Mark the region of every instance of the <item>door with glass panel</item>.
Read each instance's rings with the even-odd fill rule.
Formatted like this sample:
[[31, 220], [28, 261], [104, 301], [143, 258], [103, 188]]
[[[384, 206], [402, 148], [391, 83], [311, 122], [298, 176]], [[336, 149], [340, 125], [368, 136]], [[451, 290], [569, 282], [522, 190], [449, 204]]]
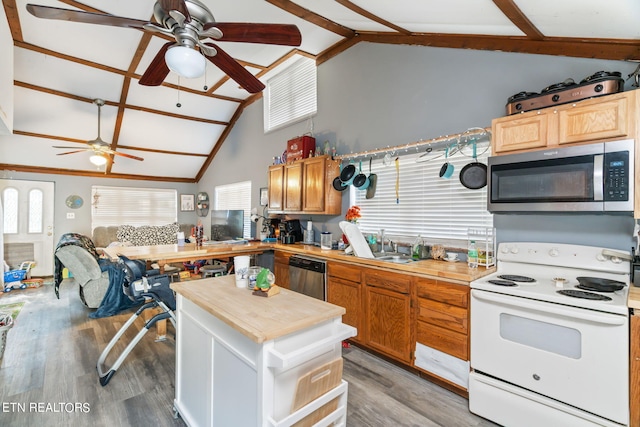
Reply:
[[14, 180], [0, 179], [0, 196], [2, 200], [3, 212], [3, 222], [4, 258], [12, 268], [18, 268], [23, 261], [35, 261], [36, 265], [31, 271], [31, 276], [53, 276], [54, 228], [54, 182]]

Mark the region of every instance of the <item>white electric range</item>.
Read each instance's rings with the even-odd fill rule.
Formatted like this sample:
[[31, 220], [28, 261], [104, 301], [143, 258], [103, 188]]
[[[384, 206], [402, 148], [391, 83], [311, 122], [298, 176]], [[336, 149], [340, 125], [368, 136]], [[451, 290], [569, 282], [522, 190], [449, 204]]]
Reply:
[[628, 369], [629, 312], [627, 304], [631, 255], [622, 251], [598, 247], [534, 242], [500, 243], [497, 255], [497, 271], [471, 283], [471, 372], [469, 380], [470, 411], [504, 425], [530, 426], [553, 425], [592, 426], [596, 425], [613, 426], [627, 425], [629, 420]]

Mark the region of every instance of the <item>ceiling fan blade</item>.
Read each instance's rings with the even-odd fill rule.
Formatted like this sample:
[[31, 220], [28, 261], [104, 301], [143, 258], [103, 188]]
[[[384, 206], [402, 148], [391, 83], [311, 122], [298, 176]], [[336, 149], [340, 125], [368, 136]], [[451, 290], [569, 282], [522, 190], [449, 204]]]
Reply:
[[142, 29], [144, 25], [150, 22], [136, 19], [120, 17], [113, 15], [89, 12], [72, 10], [31, 4], [27, 4], [26, 9], [33, 15], [39, 18], [60, 20], [76, 22], [129, 28]]
[[203, 32], [209, 28], [215, 27], [222, 31], [223, 35], [220, 41], [241, 42], [271, 44], [293, 46], [300, 46], [301, 42], [301, 34], [297, 26], [289, 24], [244, 23], [222, 23], [213, 22], [204, 25]]
[[[56, 155], [64, 155], [78, 153], [82, 152], [91, 151], [88, 149], [83, 149], [81, 150], [71, 151], [69, 152], [59, 153]], [[59, 148], [61, 148], [60, 146]]]
[[119, 152], [112, 150], [107, 150], [106, 152], [110, 154], [121, 156], [129, 158], [140, 161], [143, 161], [144, 159], [140, 157], [132, 155]]
[[160, 86], [170, 72], [170, 71], [165, 61], [165, 54], [169, 47], [175, 43], [171, 42], [168, 42], [160, 49], [142, 76], [139, 81], [139, 84], [147, 86]]
[[[69, 149], [76, 149], [79, 147], [77, 146], [52, 146], [52, 148]], [[85, 150], [89, 150], [90, 148], [88, 147], [86, 148], [83, 149]]]
[[218, 53], [214, 56], [206, 56], [207, 59], [219, 68], [246, 90], [251, 93], [257, 93], [261, 91], [265, 88], [264, 84], [234, 59], [220, 48], [219, 46], [211, 43], [205, 43], [205, 45], [215, 48]]
[[184, 22], [191, 22], [191, 16], [185, 3], [184, 0], [159, 0], [159, 3], [163, 10], [168, 14], [172, 11], [177, 11], [185, 17]]

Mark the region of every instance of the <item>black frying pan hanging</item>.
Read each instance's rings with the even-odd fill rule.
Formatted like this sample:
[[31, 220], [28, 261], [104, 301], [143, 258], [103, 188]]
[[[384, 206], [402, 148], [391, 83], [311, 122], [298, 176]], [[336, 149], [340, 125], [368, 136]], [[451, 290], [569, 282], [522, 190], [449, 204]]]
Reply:
[[464, 166], [459, 174], [459, 178], [462, 185], [467, 188], [474, 190], [484, 188], [487, 184], [487, 166], [484, 164], [477, 161], [476, 148], [476, 143], [474, 140], [472, 144], [474, 161]]
[[[333, 183], [333, 188], [338, 191], [344, 191], [349, 186], [345, 184], [344, 184], [340, 178], [340, 173], [339, 174], [339, 175], [334, 178]], [[340, 172], [342, 171], [342, 165], [340, 162]]]

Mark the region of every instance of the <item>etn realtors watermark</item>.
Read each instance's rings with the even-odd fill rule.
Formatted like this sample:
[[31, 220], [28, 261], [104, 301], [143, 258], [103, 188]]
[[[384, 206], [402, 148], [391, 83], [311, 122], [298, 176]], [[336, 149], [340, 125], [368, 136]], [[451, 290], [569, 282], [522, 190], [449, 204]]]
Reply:
[[5, 413], [85, 413], [89, 413], [91, 409], [89, 403], [85, 402], [6, 402], [2, 402], [1, 408], [0, 412]]

